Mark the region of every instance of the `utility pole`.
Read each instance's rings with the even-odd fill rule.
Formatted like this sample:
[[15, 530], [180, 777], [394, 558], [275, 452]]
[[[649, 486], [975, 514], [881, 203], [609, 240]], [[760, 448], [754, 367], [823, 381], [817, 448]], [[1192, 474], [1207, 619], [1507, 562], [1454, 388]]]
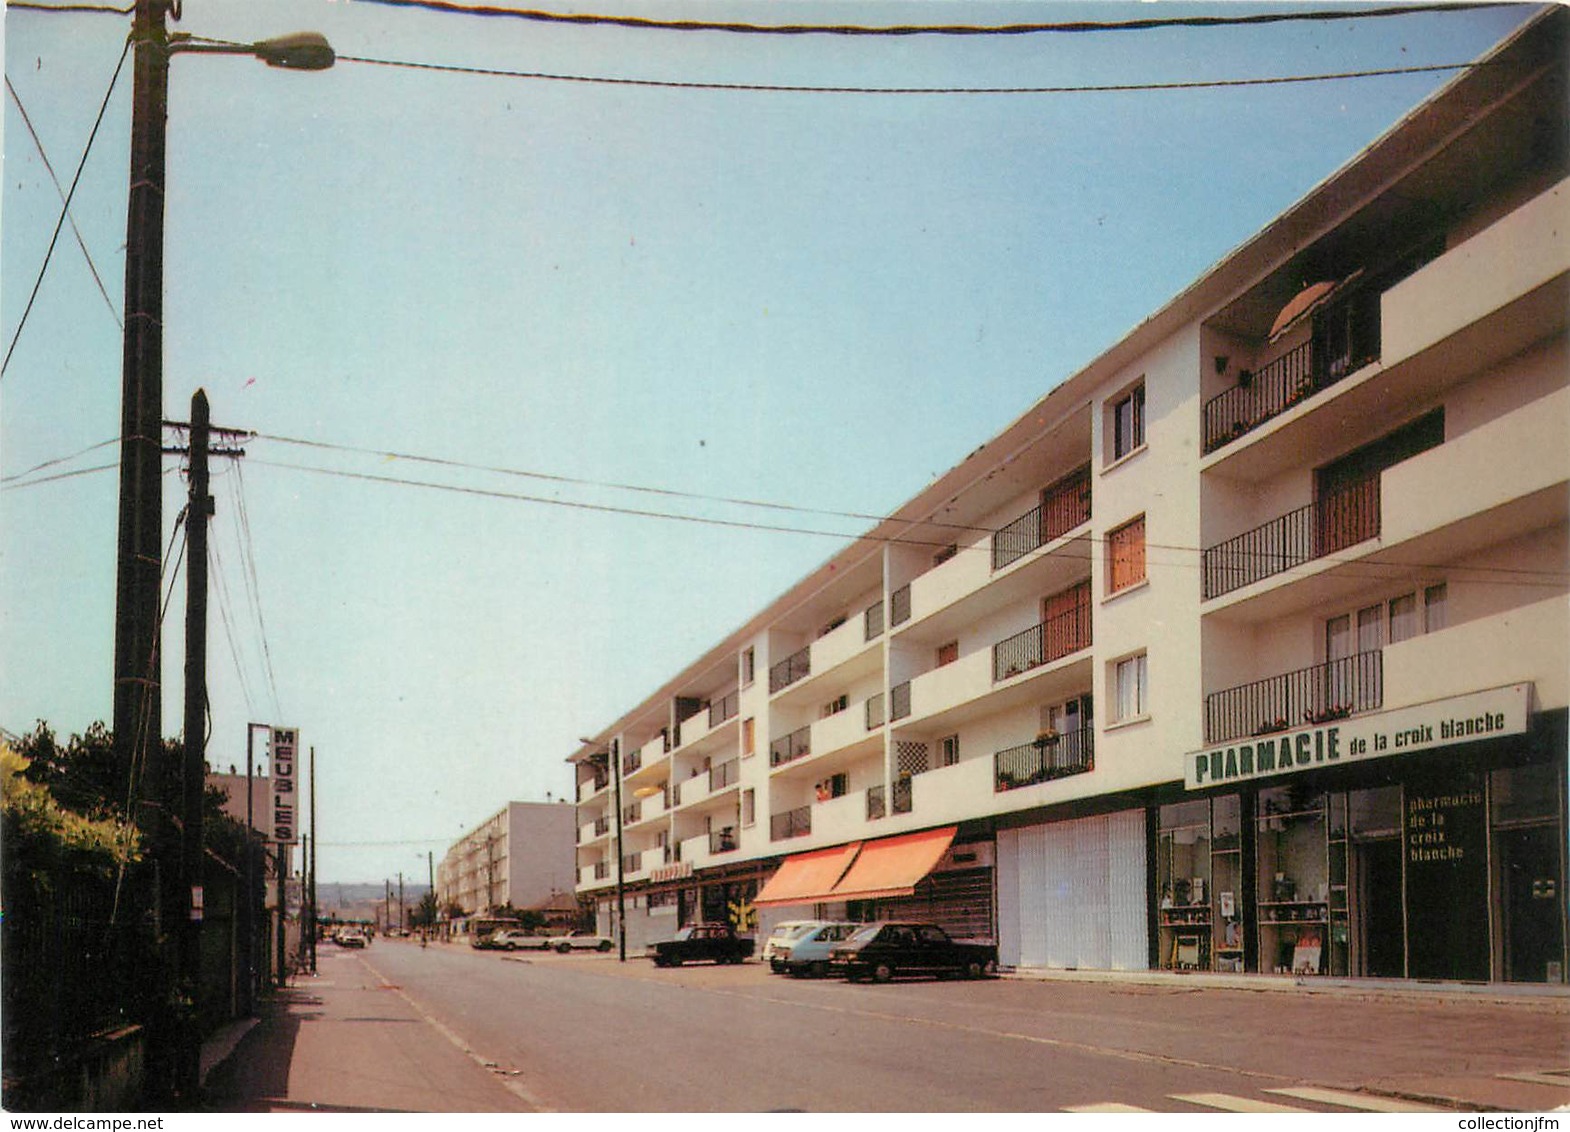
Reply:
[[626, 963], [625, 889], [623, 837], [622, 776], [619, 738], [610, 740], [609, 753], [612, 764], [614, 786], [616, 864], [617, 928], [619, 962]]
[[276, 931], [276, 962], [277, 984], [279, 988], [284, 987], [287, 981], [286, 951], [287, 943], [286, 933], [288, 846], [285, 842], [278, 842], [276, 848], [276, 878], [278, 913]]
[[318, 912], [317, 895], [317, 858], [320, 844], [316, 814], [315, 755], [313, 745], [310, 749], [309, 784], [311, 843], [307, 882], [309, 911], [309, 958], [311, 974], [317, 975]]
[[404, 930], [405, 924], [405, 903], [404, 880], [403, 873], [400, 869], [398, 876], [399, 910], [398, 927], [400, 931]]

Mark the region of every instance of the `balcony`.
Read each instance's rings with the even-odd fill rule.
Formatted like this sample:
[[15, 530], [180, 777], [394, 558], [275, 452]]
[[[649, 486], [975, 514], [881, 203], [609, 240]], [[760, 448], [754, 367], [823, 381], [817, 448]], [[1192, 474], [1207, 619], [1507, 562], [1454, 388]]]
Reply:
[[1206, 601], [1380, 536], [1380, 478], [1375, 476], [1351, 485], [1316, 502], [1297, 509], [1203, 551], [1202, 559], [1203, 595]]
[[711, 856], [735, 851], [739, 849], [739, 842], [734, 829], [727, 827], [719, 830], [711, 831], [708, 837], [708, 848]]
[[710, 769], [708, 777], [709, 793], [715, 793], [735, 784], [739, 777], [739, 759], [734, 758], [714, 765]]
[[897, 627], [910, 619], [912, 611], [910, 585], [908, 584], [894, 591], [891, 596], [890, 626]]
[[634, 825], [642, 820], [642, 806], [641, 802], [636, 802], [629, 805], [624, 806], [622, 812], [622, 821], [624, 826]]
[[1206, 742], [1213, 745], [1241, 737], [1266, 735], [1311, 723], [1325, 722], [1381, 708], [1383, 701], [1383, 667], [1381, 650], [1371, 650], [1213, 693], [1206, 698]]
[[911, 713], [911, 681], [906, 681], [890, 689], [890, 722], [897, 721], [908, 717]]
[[1026, 743], [995, 752], [993, 761], [994, 792], [1002, 792], [1038, 784], [1092, 771], [1094, 767], [1093, 754], [1093, 728], [1085, 728], [1060, 735], [1051, 735]]
[[995, 644], [992, 651], [993, 682], [997, 683], [1092, 646], [1090, 605], [1082, 605], [1066, 611]]
[[993, 571], [999, 571], [1090, 520], [1091, 511], [1091, 486], [1090, 469], [1087, 465], [1049, 487], [1038, 506], [997, 531], [992, 537], [991, 560]]
[[912, 777], [908, 776], [901, 776], [892, 783], [891, 794], [891, 812], [895, 815], [913, 812], [913, 805]]
[[596, 880], [604, 880], [609, 879], [610, 873], [610, 867], [609, 862], [603, 861], [595, 863], [593, 867], [593, 878]]
[[774, 768], [807, 756], [812, 753], [811, 732], [811, 724], [771, 742], [770, 747], [770, 767]]
[[879, 692], [865, 700], [864, 709], [865, 728], [869, 731], [882, 727], [886, 720], [885, 707], [885, 697], [883, 693]]
[[711, 730], [737, 715], [739, 708], [739, 699], [740, 693], [737, 689], [719, 700], [710, 704], [708, 715], [708, 726]]
[[596, 794], [606, 789], [609, 783], [608, 778], [597, 777], [592, 779], [578, 782], [577, 791], [577, 801], [581, 803], [588, 800]]
[[886, 816], [886, 787], [880, 784], [868, 788], [865, 792], [865, 814], [867, 822], [880, 819]]
[[770, 815], [770, 841], [778, 841], [811, 835], [812, 805], [806, 805], [781, 813]]
[[641, 851], [622, 855], [622, 870], [624, 878], [629, 878], [643, 871], [643, 854]]
[[772, 695], [809, 676], [811, 672], [810, 657], [811, 650], [809, 645], [772, 666], [769, 672], [769, 691]]
[[606, 835], [609, 831], [610, 825], [610, 819], [607, 815], [602, 817], [597, 818], [593, 824], [594, 834], [597, 837]]
[[626, 753], [622, 759], [622, 772], [624, 777], [631, 775], [641, 768], [643, 764], [643, 750], [639, 748]]
[[871, 642], [883, 634], [885, 625], [885, 608], [883, 600], [879, 600], [864, 611], [864, 642]]

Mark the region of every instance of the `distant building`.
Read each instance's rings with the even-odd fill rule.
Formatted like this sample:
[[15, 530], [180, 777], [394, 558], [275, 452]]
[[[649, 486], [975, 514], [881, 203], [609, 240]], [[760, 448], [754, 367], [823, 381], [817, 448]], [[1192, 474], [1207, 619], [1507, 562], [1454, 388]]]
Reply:
[[572, 893], [576, 883], [574, 807], [566, 804], [511, 802], [454, 843], [438, 865], [436, 878], [439, 907], [456, 902], [470, 915], [481, 914], [506, 904], [521, 909], [545, 905], [561, 893]]
[[[206, 778], [207, 784], [225, 793], [226, 799], [222, 807], [225, 814], [244, 825], [247, 817], [247, 775], [232, 773], [225, 774], [209, 772]], [[250, 786], [252, 828], [269, 837], [272, 829], [271, 784], [269, 778], [263, 775], [252, 775]]]

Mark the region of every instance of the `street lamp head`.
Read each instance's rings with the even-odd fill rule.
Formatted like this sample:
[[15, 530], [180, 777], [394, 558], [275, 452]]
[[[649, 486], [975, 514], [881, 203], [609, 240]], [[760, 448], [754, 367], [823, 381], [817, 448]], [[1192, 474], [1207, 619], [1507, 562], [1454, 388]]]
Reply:
[[260, 41], [251, 46], [255, 56], [270, 66], [298, 70], [317, 71], [332, 68], [336, 59], [335, 52], [324, 36], [314, 32], [302, 32]]

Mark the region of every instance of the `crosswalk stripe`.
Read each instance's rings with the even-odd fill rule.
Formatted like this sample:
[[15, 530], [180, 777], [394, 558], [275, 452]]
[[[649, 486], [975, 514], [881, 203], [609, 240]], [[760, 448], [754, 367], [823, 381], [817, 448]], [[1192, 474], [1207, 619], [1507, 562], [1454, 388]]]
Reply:
[[1570, 1087], [1570, 1078], [1564, 1075], [1570, 1073], [1570, 1069], [1539, 1072], [1501, 1073], [1496, 1075], [1501, 1078], [1528, 1083], [1562, 1087]]
[[1147, 1113], [1153, 1111], [1138, 1106], [1116, 1103], [1101, 1103], [1095, 1104], [1068, 1107], [1064, 1111], [1074, 1113]]
[[1386, 1113], [1417, 1112], [1439, 1112], [1443, 1110], [1414, 1102], [1314, 1087], [1267, 1088], [1268, 1093], [1287, 1096], [1302, 1100], [1330, 1104], [1363, 1111]]
[[1267, 1101], [1241, 1097], [1220, 1093], [1198, 1093], [1194, 1094], [1173, 1095], [1172, 1099], [1199, 1106], [1213, 1108], [1231, 1112], [1248, 1113], [1280, 1113], [1309, 1112], [1313, 1110], [1277, 1104]]

